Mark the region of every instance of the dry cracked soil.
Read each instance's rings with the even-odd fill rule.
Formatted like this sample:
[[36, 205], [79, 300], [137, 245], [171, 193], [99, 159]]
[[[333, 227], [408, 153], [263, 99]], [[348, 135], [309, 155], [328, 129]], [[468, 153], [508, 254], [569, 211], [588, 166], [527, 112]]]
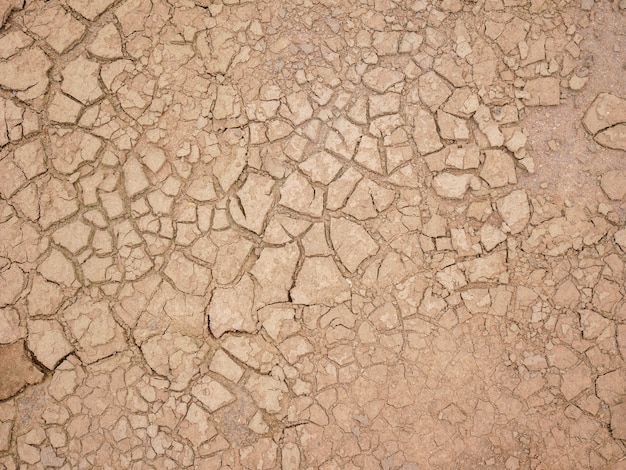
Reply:
[[0, 469], [544, 469], [626, 469], [626, 0], [0, 0]]

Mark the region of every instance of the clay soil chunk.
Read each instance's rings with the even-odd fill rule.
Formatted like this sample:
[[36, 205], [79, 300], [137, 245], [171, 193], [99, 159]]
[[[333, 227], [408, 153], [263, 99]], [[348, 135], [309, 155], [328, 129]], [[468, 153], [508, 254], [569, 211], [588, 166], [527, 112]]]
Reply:
[[43, 373], [36, 367], [28, 356], [22, 340], [10, 344], [4, 345], [0, 345], [0, 376], [2, 379], [0, 382], [0, 400], [4, 400], [13, 396], [21, 389], [26, 386], [40, 382], [43, 378]]

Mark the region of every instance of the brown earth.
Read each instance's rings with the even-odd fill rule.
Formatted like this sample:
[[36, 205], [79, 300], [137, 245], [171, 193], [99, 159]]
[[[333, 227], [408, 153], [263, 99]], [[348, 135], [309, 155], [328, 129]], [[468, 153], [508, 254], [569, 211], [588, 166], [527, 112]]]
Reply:
[[0, 468], [259, 469], [626, 469], [626, 1], [520, 0], [298, 0], [291, 2], [231, 0], [0, 0]]

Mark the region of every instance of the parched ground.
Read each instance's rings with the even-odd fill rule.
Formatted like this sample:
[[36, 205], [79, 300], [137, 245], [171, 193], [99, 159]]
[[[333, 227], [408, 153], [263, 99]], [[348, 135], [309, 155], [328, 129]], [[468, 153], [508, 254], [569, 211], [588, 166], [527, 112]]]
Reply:
[[257, 0], [0, 0], [0, 469], [532, 469], [626, 469], [626, 0]]

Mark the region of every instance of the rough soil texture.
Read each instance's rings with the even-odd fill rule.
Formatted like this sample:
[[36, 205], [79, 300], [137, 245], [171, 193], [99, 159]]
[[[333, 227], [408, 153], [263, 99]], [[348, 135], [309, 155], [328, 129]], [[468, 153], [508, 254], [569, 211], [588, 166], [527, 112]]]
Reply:
[[285, 1], [205, 0], [0, 0], [0, 469], [474, 469], [626, 469], [626, 0], [307, 0]]

